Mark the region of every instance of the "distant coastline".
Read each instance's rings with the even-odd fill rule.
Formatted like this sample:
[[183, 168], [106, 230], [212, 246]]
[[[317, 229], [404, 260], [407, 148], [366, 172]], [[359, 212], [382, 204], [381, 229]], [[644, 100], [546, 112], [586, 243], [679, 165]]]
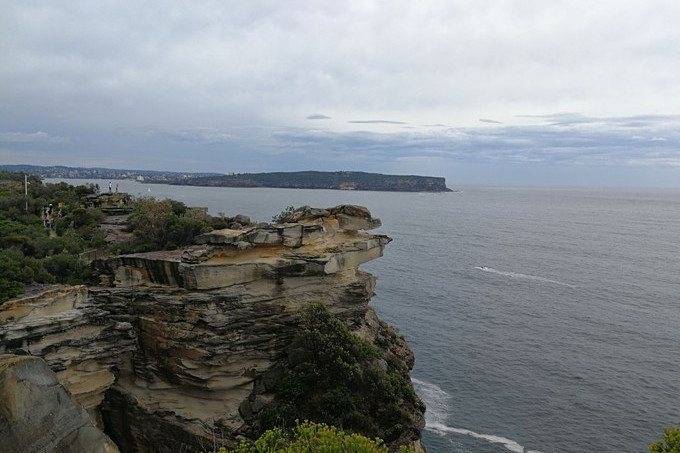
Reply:
[[278, 188], [353, 190], [412, 192], [447, 192], [451, 191], [446, 185], [445, 178], [439, 177], [408, 175], [389, 175], [374, 173], [346, 171], [329, 172], [315, 171], [303, 171], [299, 172], [284, 172], [256, 173], [197, 177], [180, 180], [170, 184], [200, 186], [229, 187], [255, 187]]
[[354, 171], [338, 171], [334, 172], [316, 171], [281, 172], [231, 174], [227, 175], [216, 173], [187, 173], [145, 170], [26, 165], [1, 165], [0, 170], [23, 172], [37, 175], [44, 178], [86, 179], [90, 178], [101, 179], [132, 179], [140, 182], [213, 187], [245, 187], [351, 190], [406, 192], [451, 192], [444, 177], [409, 175], [391, 175]]

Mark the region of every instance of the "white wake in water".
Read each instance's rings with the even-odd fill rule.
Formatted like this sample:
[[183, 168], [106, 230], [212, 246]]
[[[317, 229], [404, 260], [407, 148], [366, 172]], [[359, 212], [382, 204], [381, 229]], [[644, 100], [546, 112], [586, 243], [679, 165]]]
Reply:
[[527, 280], [539, 281], [541, 282], [555, 284], [572, 288], [575, 288], [575, 286], [570, 284], [538, 276], [525, 274], [499, 270], [485, 266], [475, 266], [475, 269], [485, 272], [491, 273], [507, 277], [512, 278]]
[[527, 450], [521, 445], [515, 441], [504, 437], [486, 434], [481, 434], [467, 429], [451, 427], [445, 424], [448, 414], [448, 409], [451, 396], [437, 385], [412, 378], [413, 383], [417, 393], [425, 402], [427, 409], [425, 414], [427, 430], [443, 435], [450, 433], [460, 434], [484, 440], [490, 443], [501, 444], [508, 450], [514, 453], [542, 453], [536, 450]]

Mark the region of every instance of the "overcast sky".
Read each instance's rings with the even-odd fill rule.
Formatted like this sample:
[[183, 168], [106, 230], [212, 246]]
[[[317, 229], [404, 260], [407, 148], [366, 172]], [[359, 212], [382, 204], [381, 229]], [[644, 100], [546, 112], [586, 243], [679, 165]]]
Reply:
[[0, 0], [0, 163], [194, 171], [235, 172], [315, 170], [352, 170], [445, 176], [450, 187], [457, 184], [680, 185], [680, 0], [573, 0], [273, 1], [184, 1]]

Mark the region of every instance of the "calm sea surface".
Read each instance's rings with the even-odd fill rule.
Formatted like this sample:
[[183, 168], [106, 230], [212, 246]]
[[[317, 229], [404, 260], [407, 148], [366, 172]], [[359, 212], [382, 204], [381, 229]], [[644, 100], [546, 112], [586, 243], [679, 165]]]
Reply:
[[[122, 192], [181, 200], [190, 206], [207, 206], [212, 214], [246, 214], [258, 221], [268, 221], [288, 205], [332, 206], [343, 203], [362, 204], [383, 220], [381, 232], [394, 238], [382, 258], [363, 266], [378, 277], [377, 293], [372, 302], [382, 318], [398, 328], [416, 352], [416, 366], [412, 373], [417, 390], [428, 406], [425, 442], [430, 453], [463, 452], [484, 453], [509, 452], [647, 452], [647, 445], [660, 437], [662, 427], [680, 423], [680, 191], [624, 190], [466, 188], [460, 193], [439, 194], [181, 187], [114, 181]], [[108, 180], [94, 181], [107, 189]], [[76, 185], [84, 180], [66, 180]]]

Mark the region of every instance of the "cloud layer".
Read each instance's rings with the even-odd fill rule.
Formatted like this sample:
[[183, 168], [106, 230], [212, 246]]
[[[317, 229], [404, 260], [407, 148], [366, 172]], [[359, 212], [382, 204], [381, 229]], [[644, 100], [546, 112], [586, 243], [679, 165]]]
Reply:
[[574, 183], [617, 182], [640, 184], [670, 181], [680, 162], [678, 100], [680, 96], [680, 30], [674, 18], [680, 17], [680, 3], [670, 0], [622, 3], [613, 1], [527, 2], [522, 0], [391, 2], [239, 2], [108, 2], [35, 0], [16, 2], [0, 0], [3, 12], [0, 22], [0, 160], [9, 163], [61, 164], [178, 170], [247, 171], [319, 169], [358, 169], [430, 173], [480, 183], [546, 183], [535, 175], [549, 167], [566, 176], [590, 173], [582, 168], [597, 168], [588, 182], [573, 178]]

